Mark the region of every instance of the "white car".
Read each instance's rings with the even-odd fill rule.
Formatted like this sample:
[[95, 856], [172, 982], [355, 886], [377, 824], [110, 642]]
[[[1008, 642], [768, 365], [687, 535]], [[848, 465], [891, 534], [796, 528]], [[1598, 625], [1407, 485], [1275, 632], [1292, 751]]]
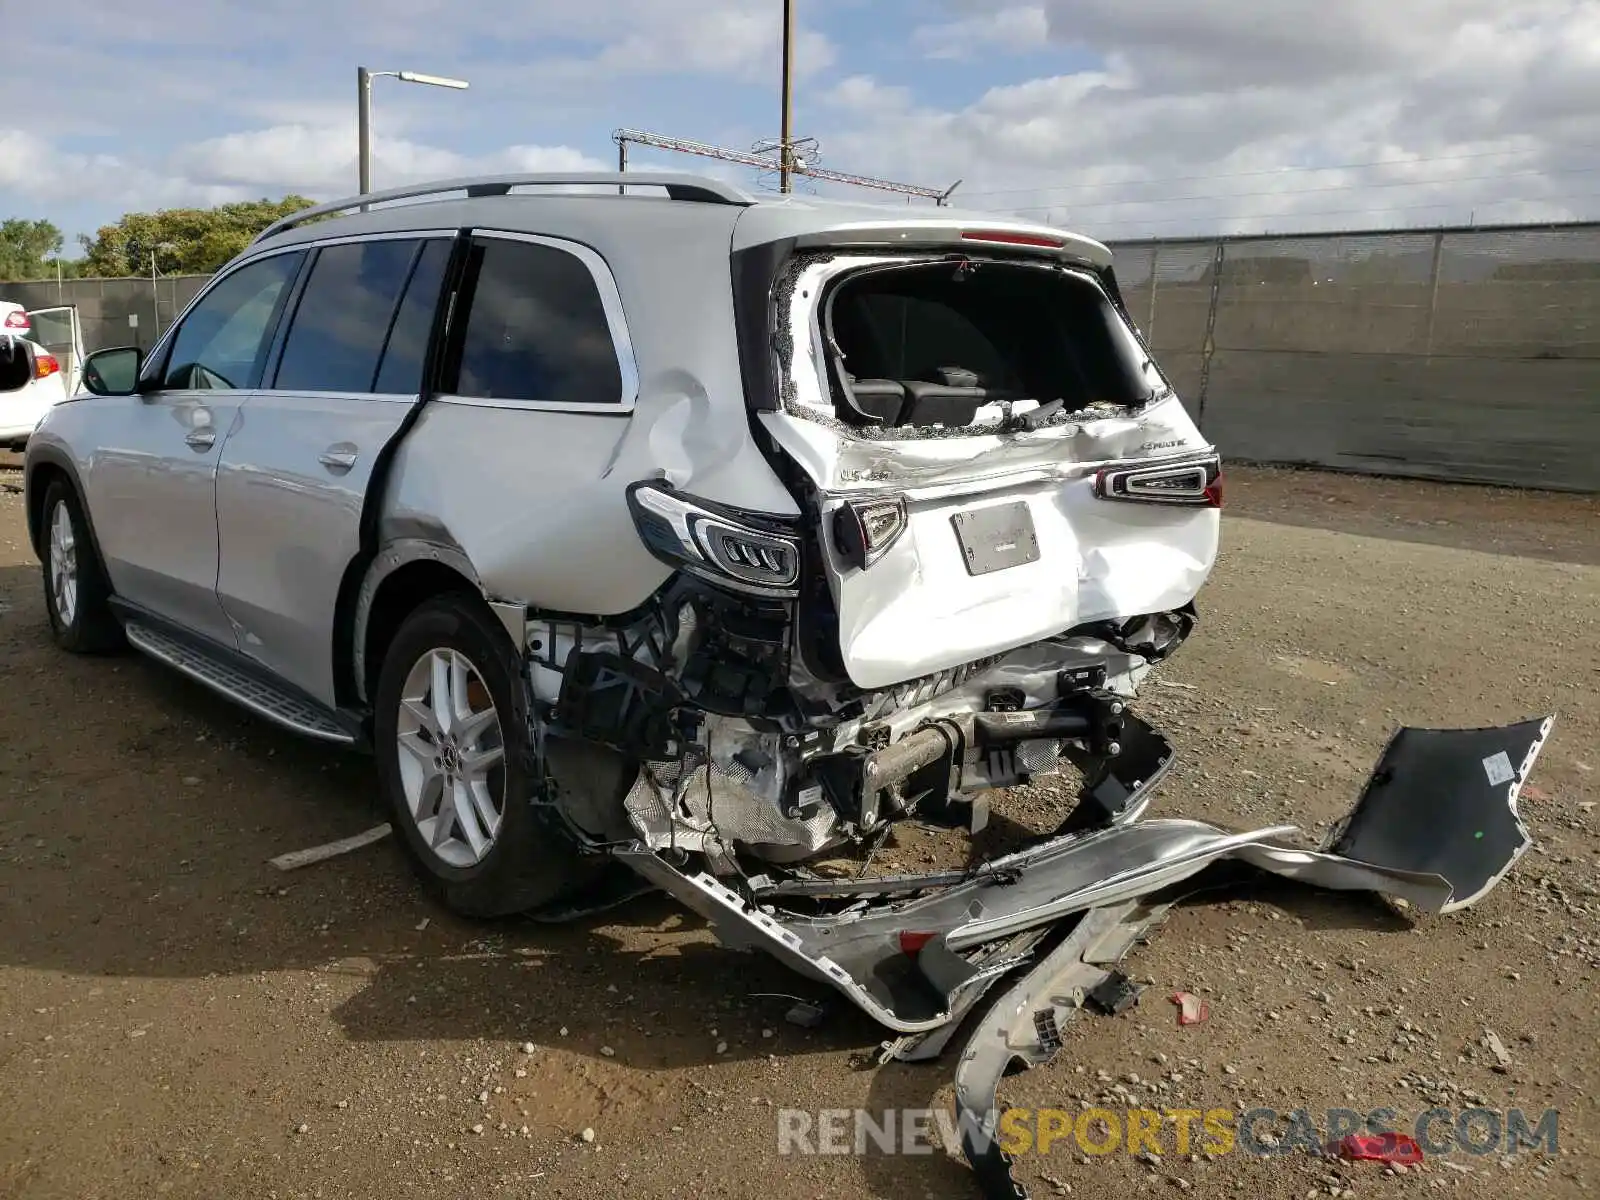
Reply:
[[29, 311], [14, 302], [0, 301], [0, 447], [22, 449], [47, 411], [76, 392], [84, 354], [76, 307], [67, 306]]

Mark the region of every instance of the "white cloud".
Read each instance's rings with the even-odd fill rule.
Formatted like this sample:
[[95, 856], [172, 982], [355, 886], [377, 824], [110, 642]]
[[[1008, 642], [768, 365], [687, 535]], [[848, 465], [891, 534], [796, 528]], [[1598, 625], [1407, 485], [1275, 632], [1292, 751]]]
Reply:
[[931, 59], [964, 59], [994, 48], [1019, 52], [1038, 48], [1049, 36], [1049, 19], [1042, 5], [1023, 5], [1002, 8], [983, 15], [920, 27], [913, 34], [913, 44]]
[[[317, 199], [335, 198], [356, 192], [355, 130], [350, 125], [283, 125], [206, 140], [181, 149], [155, 164], [133, 164], [116, 157], [63, 154], [45, 140], [22, 130], [0, 130], [0, 189], [41, 202], [64, 200], [82, 191], [85, 179], [116, 179], [118, 205], [130, 212], [163, 207], [204, 206], [295, 192]], [[604, 171], [612, 166], [569, 146], [513, 145], [487, 155], [471, 156], [401, 138], [392, 138], [375, 147], [372, 172], [374, 190], [425, 180], [500, 172]]]
[[[981, 207], [1026, 209], [1107, 237], [1262, 229], [1351, 227], [1569, 217], [1594, 210], [1600, 175], [1591, 165], [1600, 130], [1593, 80], [1600, 76], [1600, 7], [1583, 0], [1411, 0], [1400, 9], [1392, 0], [1241, 0], [1203, 5], [1187, 0], [1059, 0], [993, 9], [975, 0], [950, 0], [956, 19], [916, 30], [913, 41], [929, 57], [980, 56], [987, 64], [1003, 49], [1039, 50], [1036, 34], [1092, 65], [1083, 71], [992, 87], [964, 107], [947, 110], [913, 102], [905, 91], [858, 75], [830, 91], [835, 130], [826, 140], [830, 163], [848, 162], [854, 170], [935, 185], [964, 176], [957, 200]], [[1340, 164], [1337, 170], [1282, 170]]]
[[[957, 198], [973, 206], [1034, 211], [1108, 238], [1235, 229], [1353, 227], [1584, 215], [1600, 203], [1600, 105], [1600, 6], [1589, 0], [1266, 0], [1018, 0], [939, 0], [921, 28], [904, 28], [865, 0], [832, 0], [804, 7], [798, 54], [803, 133], [817, 136], [829, 167], [939, 186], [965, 179]], [[611, 167], [610, 127], [633, 123], [741, 147], [775, 132], [780, 10], [773, 0], [477, 0], [259, 0], [243, 7], [151, 0], [133, 10], [106, 0], [77, 0], [60, 49], [74, 64], [73, 87], [56, 87], [54, 59], [22, 55], [0, 79], [0, 106], [28, 114], [26, 130], [0, 131], [0, 190], [8, 201], [112, 211], [302, 192], [319, 198], [350, 193], [355, 177], [354, 64], [414, 68], [471, 78], [468, 94], [381, 83], [374, 110], [374, 186], [480, 171]], [[634, 149], [633, 162], [754, 180], [752, 171]], [[849, 8], [853, 43], [829, 22]], [[722, 99], [756, 95], [771, 96], [745, 108]]]

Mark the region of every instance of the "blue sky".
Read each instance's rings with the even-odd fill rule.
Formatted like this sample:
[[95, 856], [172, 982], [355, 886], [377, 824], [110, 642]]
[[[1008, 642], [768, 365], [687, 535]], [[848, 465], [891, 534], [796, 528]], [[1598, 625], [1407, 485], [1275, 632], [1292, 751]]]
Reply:
[[[973, 207], [1026, 210], [1110, 239], [1237, 230], [1367, 227], [1479, 220], [1549, 219], [1600, 214], [1592, 156], [1600, 141], [1592, 81], [1600, 67], [1600, 7], [1580, 0], [1408, 0], [1406, 22], [1394, 21], [1392, 0], [1217, 0], [1199, 6], [1174, 0], [1040, 0], [1025, 4], [951, 0], [801, 0], [796, 132], [820, 139], [824, 166], [936, 185], [964, 178], [959, 196]], [[58, 0], [39, 52], [13, 57], [0, 86], [0, 214], [50, 218], [72, 236], [131, 211], [301, 191], [323, 199], [355, 190], [354, 68], [409, 69], [469, 78], [467, 93], [376, 81], [374, 186], [469, 171], [610, 165], [613, 128], [625, 125], [741, 148], [778, 134], [780, 0], [484, 0], [258, 0], [246, 7], [187, 0]], [[673, 155], [653, 165], [706, 169]]]

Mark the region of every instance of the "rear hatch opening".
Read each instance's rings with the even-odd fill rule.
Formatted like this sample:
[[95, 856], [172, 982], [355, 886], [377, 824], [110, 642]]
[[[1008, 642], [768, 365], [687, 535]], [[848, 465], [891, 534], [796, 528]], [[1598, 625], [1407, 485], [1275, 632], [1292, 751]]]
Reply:
[[16, 391], [27, 386], [35, 377], [35, 365], [32, 350], [27, 342], [8, 334], [0, 333], [0, 392]]
[[[760, 413], [772, 460], [807, 516], [813, 545], [804, 610], [813, 645], [833, 643], [838, 653], [812, 657], [817, 673], [873, 691], [971, 664], [1099, 621], [1121, 622], [1175, 610], [1192, 601], [1215, 559], [1218, 534], [1215, 452], [1190, 419], [1118, 304], [1110, 269], [1038, 255], [909, 249], [814, 250], [792, 258], [774, 293], [781, 411]], [[1099, 490], [1096, 479], [1120, 480], [1133, 467], [1142, 492]], [[1143, 468], [1177, 475], [1146, 481]]]
[[959, 255], [831, 257], [801, 268], [797, 285], [803, 301], [816, 294], [815, 319], [808, 330], [827, 395], [797, 396], [806, 415], [833, 417], [858, 436], [892, 438], [1008, 433], [1135, 410], [1169, 390], [1161, 374], [1094, 275], [1051, 261], [1006, 260]]

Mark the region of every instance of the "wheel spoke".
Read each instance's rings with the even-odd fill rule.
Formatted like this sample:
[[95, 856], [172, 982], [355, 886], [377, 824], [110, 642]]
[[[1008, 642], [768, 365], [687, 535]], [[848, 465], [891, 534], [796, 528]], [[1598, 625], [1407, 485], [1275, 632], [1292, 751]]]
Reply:
[[421, 730], [426, 732], [436, 741], [440, 732], [439, 725], [435, 712], [420, 698], [402, 698], [401, 704], [403, 712], [411, 716], [416, 722]]
[[440, 801], [443, 794], [443, 775], [430, 768], [429, 773], [424, 774], [414, 790], [408, 790], [408, 802], [413, 816], [417, 821], [420, 828], [428, 819], [439, 816], [441, 805]]
[[471, 716], [470, 685], [469, 667], [465, 659], [454, 651], [449, 651], [450, 679], [449, 701], [450, 709], [450, 731], [461, 734], [461, 726], [465, 719]]
[[454, 657], [452, 651], [434, 651], [430, 660], [430, 693], [431, 705], [440, 733], [450, 734], [454, 727], [454, 706], [451, 690], [453, 672], [451, 661]]
[[475, 780], [485, 779], [489, 770], [504, 761], [504, 748], [500, 746], [492, 746], [479, 751], [463, 754], [461, 758], [463, 773], [468, 777]]
[[438, 773], [437, 759], [439, 749], [432, 743], [423, 738], [419, 733], [400, 734], [397, 740], [400, 747], [410, 753], [423, 768], [425, 773], [424, 780]]
[[451, 797], [456, 825], [468, 844], [475, 858], [481, 859], [489, 845], [489, 836], [484, 830], [471, 787], [466, 780], [456, 779], [451, 790]]
[[469, 781], [468, 788], [472, 803], [490, 840], [497, 836], [502, 816], [495, 806], [486, 781]]
[[474, 746], [485, 731], [498, 723], [498, 714], [493, 706], [475, 713], [462, 713], [455, 731], [461, 745], [465, 747]]

